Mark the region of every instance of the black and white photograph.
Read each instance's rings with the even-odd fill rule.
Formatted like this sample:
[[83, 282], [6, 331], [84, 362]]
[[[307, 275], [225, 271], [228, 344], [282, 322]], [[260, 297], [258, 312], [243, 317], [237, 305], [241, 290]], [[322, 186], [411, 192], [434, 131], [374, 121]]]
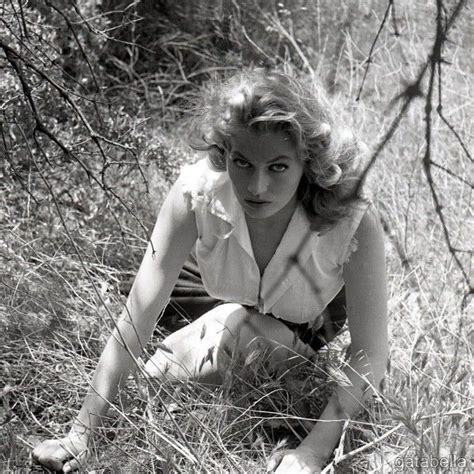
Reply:
[[185, 473], [228, 474], [472, 473], [472, 347], [473, 311], [472, 257], [474, 226], [472, 211], [473, 13], [468, 0], [194, 0], [0, 0], [0, 473]]

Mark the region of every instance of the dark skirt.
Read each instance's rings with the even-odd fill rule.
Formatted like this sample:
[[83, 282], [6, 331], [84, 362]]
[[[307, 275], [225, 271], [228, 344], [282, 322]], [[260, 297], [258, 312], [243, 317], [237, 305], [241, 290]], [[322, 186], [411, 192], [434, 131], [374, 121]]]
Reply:
[[[171, 296], [170, 301], [160, 321], [161, 324], [171, 329], [175, 329], [183, 324], [195, 320], [211, 309], [225, 302], [208, 295], [203, 285], [195, 256], [192, 252], [184, 265]], [[310, 345], [316, 351], [329, 343], [342, 329], [347, 318], [344, 287], [338, 294], [329, 304], [325, 313], [323, 325], [315, 330], [310, 323], [299, 324], [283, 320], [270, 314], [268, 316], [272, 317], [283, 323], [305, 343]]]

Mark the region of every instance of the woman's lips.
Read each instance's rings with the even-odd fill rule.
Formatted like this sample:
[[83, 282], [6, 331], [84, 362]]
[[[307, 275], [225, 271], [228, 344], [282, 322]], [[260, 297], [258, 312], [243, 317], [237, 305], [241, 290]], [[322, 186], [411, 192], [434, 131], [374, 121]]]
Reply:
[[252, 207], [261, 207], [265, 205], [270, 204], [270, 202], [268, 201], [257, 200], [245, 199], [246, 204]]

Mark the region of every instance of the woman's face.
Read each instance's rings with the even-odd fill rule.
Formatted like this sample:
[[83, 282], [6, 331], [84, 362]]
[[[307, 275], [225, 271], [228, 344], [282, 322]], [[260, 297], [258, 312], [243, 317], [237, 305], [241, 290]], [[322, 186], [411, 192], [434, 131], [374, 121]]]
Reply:
[[298, 157], [296, 148], [287, 134], [280, 131], [255, 132], [247, 129], [243, 129], [231, 136], [231, 150], [227, 158], [227, 168], [235, 195], [248, 217], [264, 219], [295, 209], [297, 198], [296, 194], [303, 172], [303, 166]]

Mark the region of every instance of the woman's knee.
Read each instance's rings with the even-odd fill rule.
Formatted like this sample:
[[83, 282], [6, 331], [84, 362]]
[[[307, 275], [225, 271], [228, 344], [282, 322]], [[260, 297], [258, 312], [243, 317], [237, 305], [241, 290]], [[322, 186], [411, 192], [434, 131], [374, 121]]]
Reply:
[[[167, 380], [193, 380], [200, 381], [215, 378], [213, 374], [217, 373], [221, 364], [222, 352], [226, 355], [226, 349], [221, 341], [229, 339], [229, 334], [235, 332], [236, 322], [245, 317], [246, 311], [240, 304], [222, 304], [208, 312], [190, 324], [166, 337], [158, 346], [157, 350], [145, 365], [146, 376], [162, 381]], [[228, 327], [227, 321], [232, 321], [232, 329]]]
[[285, 325], [271, 317], [237, 304], [227, 303], [216, 307], [192, 323], [167, 337], [159, 347], [154, 355], [145, 366], [148, 375], [159, 380], [180, 380], [189, 379], [202, 381], [209, 378], [213, 379], [227, 369], [232, 358], [236, 356], [246, 356], [255, 351], [260, 351], [272, 363], [295, 359], [304, 352], [301, 348], [302, 344]]
[[299, 363], [304, 359], [310, 358], [314, 355], [314, 351], [283, 323], [272, 316], [262, 314], [256, 311], [250, 311], [241, 321], [241, 326], [239, 332], [242, 342], [244, 342], [246, 351], [251, 352], [255, 350], [264, 350], [270, 364], [278, 364], [282, 363], [291, 365]]
[[222, 331], [221, 346], [226, 348], [231, 351], [246, 355], [257, 350], [262, 350], [271, 355], [271, 359], [287, 359], [297, 354], [309, 356], [308, 349], [290, 329], [281, 322], [271, 316], [263, 314], [251, 308], [240, 306], [229, 311], [226, 311], [216, 316], [223, 316], [215, 320], [222, 326]]

